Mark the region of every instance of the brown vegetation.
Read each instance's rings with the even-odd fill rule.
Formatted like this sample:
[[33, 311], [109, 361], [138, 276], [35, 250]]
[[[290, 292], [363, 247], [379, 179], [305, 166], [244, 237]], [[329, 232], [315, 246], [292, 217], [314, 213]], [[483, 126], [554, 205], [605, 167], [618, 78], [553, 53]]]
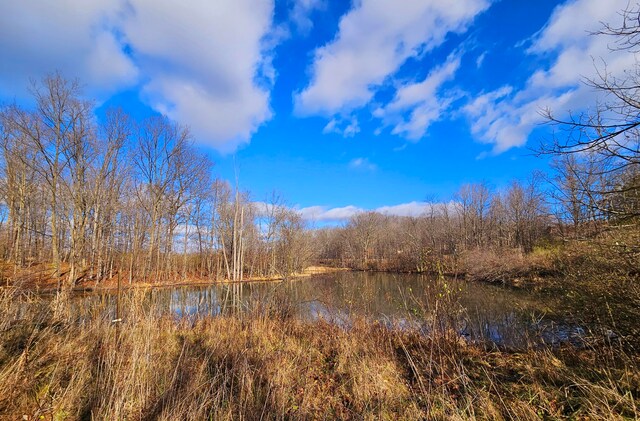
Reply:
[[640, 382], [637, 359], [620, 352], [613, 343], [594, 343], [590, 349], [529, 349], [509, 352], [487, 349], [462, 341], [446, 323], [447, 301], [442, 302], [428, 336], [410, 328], [391, 328], [361, 320], [344, 327], [324, 322], [305, 322], [289, 317], [284, 301], [262, 306], [251, 314], [192, 319], [158, 318], [152, 308], [143, 306], [138, 293], [123, 302], [124, 322], [114, 324], [97, 303], [81, 316], [67, 314], [68, 303], [21, 296], [5, 289], [0, 300], [4, 317], [0, 321], [0, 415], [12, 418], [41, 419], [466, 419], [508, 419], [637, 417]]
[[461, 259], [460, 271], [470, 281], [498, 282], [511, 285], [518, 285], [544, 282], [551, 277], [561, 276], [556, 267], [556, 258], [554, 251], [538, 249], [531, 253], [526, 254], [516, 249], [507, 249], [500, 252], [489, 250], [475, 250], [465, 253]]

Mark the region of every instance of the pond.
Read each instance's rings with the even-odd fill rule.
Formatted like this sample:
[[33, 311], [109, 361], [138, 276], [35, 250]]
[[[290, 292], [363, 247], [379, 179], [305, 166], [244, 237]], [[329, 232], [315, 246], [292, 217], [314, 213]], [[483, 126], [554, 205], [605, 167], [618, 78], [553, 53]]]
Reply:
[[[569, 304], [570, 300], [560, 294], [552, 295], [482, 283], [472, 283], [450, 279], [436, 279], [431, 276], [343, 271], [284, 282], [228, 284], [217, 284], [201, 287], [162, 288], [146, 291], [142, 300], [143, 307], [162, 315], [193, 318], [224, 314], [235, 314], [241, 316], [250, 312], [269, 312], [311, 320], [321, 319], [347, 327], [357, 319], [373, 320], [395, 328], [417, 327], [427, 334], [432, 329], [445, 327], [454, 331], [467, 341], [508, 348], [520, 348], [526, 346], [556, 346], [568, 343], [581, 347], [590, 337], [610, 334], [606, 326], [596, 326], [588, 316], [592, 309], [585, 309], [582, 314]], [[76, 301], [77, 309], [88, 311], [100, 301], [107, 312], [106, 317], [116, 318], [115, 294], [91, 295], [80, 296]], [[123, 292], [121, 300], [127, 300], [134, 292]]]

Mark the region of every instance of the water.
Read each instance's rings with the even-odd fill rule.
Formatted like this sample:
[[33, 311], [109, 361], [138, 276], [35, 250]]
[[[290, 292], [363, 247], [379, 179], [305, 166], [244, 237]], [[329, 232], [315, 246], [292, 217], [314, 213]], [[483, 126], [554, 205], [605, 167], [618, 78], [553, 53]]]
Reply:
[[[428, 334], [431, 330], [440, 328], [453, 330], [462, 340], [514, 349], [526, 346], [556, 346], [568, 343], [581, 346], [594, 326], [587, 326], [580, 317], [566, 311], [568, 307], [561, 296], [540, 295], [533, 292], [480, 283], [470, 283], [451, 279], [438, 281], [432, 277], [417, 275], [356, 272], [338, 272], [298, 279], [287, 282], [265, 283], [219, 284], [203, 287], [160, 288], [147, 292], [142, 306], [159, 314], [193, 318], [226, 314], [244, 315], [248, 312], [269, 312], [311, 320], [323, 319], [347, 327], [356, 319], [364, 318], [382, 323], [394, 328], [415, 327]], [[102, 302], [109, 312], [108, 317], [115, 317], [115, 295], [87, 295], [77, 301], [79, 312], [94, 311], [96, 301]], [[126, 300], [133, 292], [125, 292], [122, 299]]]

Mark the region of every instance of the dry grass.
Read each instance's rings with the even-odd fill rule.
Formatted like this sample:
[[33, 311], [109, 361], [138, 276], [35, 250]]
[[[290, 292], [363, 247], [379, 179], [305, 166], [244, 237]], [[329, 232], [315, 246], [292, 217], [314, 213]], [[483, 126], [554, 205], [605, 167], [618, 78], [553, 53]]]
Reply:
[[460, 260], [460, 271], [464, 273], [469, 280], [478, 281], [499, 282], [512, 285], [535, 285], [561, 283], [566, 284], [578, 284], [593, 291], [624, 287], [624, 295], [631, 289], [633, 293], [637, 291], [640, 279], [640, 231], [637, 225], [625, 226], [608, 225], [599, 232], [587, 238], [573, 237], [559, 239], [539, 247], [527, 254], [518, 249], [477, 249], [464, 252]]
[[290, 317], [286, 310], [265, 311], [264, 307], [249, 315], [185, 319], [159, 317], [152, 306], [142, 306], [141, 292], [128, 295], [123, 307], [124, 322], [114, 325], [98, 302], [81, 317], [72, 317], [66, 297], [50, 301], [6, 289], [0, 291], [0, 418], [25, 419], [186, 419], [245, 420], [262, 419], [479, 419], [638, 418], [637, 400], [640, 395], [640, 379], [635, 356], [623, 355], [609, 345], [601, 344], [592, 349], [530, 350], [514, 353], [488, 351], [460, 340], [443, 318], [450, 302], [432, 310], [430, 336], [411, 329], [393, 329], [358, 319], [347, 327], [321, 322], [304, 322]]
[[557, 250], [536, 249], [533, 253], [526, 254], [517, 249], [509, 249], [497, 250], [487, 249], [485, 250], [471, 250], [464, 253], [461, 260], [462, 270], [468, 280], [474, 281], [497, 282], [514, 285], [524, 284], [539, 281], [543, 278], [560, 274], [556, 268]]
[[635, 227], [631, 228], [621, 227], [611, 227], [608, 231], [602, 232], [595, 238], [587, 241], [575, 240], [568, 240], [556, 258], [556, 265], [564, 277], [574, 280], [589, 278], [596, 278], [601, 281], [597, 283], [607, 288], [613, 285], [636, 283], [640, 280], [640, 230]]

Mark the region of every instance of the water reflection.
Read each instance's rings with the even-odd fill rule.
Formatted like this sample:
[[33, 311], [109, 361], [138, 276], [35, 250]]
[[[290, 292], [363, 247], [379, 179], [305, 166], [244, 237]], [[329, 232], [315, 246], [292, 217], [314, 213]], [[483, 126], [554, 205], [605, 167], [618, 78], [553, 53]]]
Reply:
[[[576, 323], [560, 322], [554, 317], [551, 303], [528, 292], [484, 284], [462, 282], [454, 280], [438, 281], [433, 278], [419, 275], [354, 272], [339, 272], [286, 282], [269, 283], [218, 284], [206, 287], [185, 287], [147, 291], [142, 299], [141, 306], [145, 311], [152, 311], [160, 315], [174, 315], [178, 317], [196, 317], [232, 314], [242, 315], [248, 312], [275, 311], [291, 312], [293, 316], [309, 320], [323, 319], [347, 326], [357, 317], [363, 317], [397, 327], [410, 325], [424, 328], [426, 333], [444, 323], [454, 328], [460, 336], [470, 341], [513, 347], [535, 344], [556, 345], [569, 342], [579, 345], [585, 330]], [[106, 317], [115, 317], [115, 295], [91, 295], [78, 301], [80, 313], [101, 312]], [[123, 293], [123, 300], [132, 299], [133, 292]]]

